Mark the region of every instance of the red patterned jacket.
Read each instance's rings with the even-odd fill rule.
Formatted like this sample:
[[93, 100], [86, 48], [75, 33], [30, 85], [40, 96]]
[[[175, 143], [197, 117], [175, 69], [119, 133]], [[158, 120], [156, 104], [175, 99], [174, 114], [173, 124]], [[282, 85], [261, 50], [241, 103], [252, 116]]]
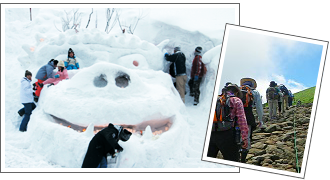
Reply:
[[196, 76], [194, 75], [198, 75], [201, 78], [203, 75], [203, 67], [202, 56], [198, 55], [196, 55], [192, 63], [191, 74], [191, 76], [189, 77], [193, 78]]

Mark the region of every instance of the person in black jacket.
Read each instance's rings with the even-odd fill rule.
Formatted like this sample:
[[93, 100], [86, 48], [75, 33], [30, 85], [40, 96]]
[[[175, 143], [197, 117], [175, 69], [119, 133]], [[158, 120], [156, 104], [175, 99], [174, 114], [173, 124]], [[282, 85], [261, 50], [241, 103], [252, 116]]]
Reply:
[[126, 141], [129, 139], [132, 133], [123, 128], [122, 126], [114, 125], [110, 123], [107, 127], [103, 129], [95, 135], [92, 139], [89, 144], [88, 149], [83, 162], [82, 167], [83, 168], [90, 168], [105, 167], [106, 169], [107, 165], [106, 158], [108, 153], [113, 156], [115, 155], [117, 149], [117, 152], [121, 152], [124, 150], [123, 149], [118, 143], [119, 140]]
[[165, 53], [165, 60], [172, 62], [174, 65], [174, 75], [176, 79], [176, 87], [178, 91], [183, 102], [185, 102], [185, 85], [187, 81], [186, 66], [186, 58], [184, 54], [183, 52], [182, 54], [180, 47], [176, 47], [174, 48], [174, 52], [171, 56], [167, 53]]

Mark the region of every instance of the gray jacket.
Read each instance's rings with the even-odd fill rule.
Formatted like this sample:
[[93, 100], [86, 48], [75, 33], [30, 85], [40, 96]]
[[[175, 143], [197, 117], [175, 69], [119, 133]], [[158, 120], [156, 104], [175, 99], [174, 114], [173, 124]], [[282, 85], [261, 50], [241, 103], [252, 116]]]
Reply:
[[254, 105], [256, 108], [257, 113], [259, 122], [263, 122], [262, 118], [263, 116], [263, 108], [261, 96], [259, 92], [257, 90], [253, 89], [252, 92], [252, 93], [254, 100]]
[[54, 69], [55, 69], [54, 63], [52, 62], [48, 62], [47, 64], [41, 67], [38, 71], [36, 75], [36, 79], [42, 80], [44, 81], [48, 79], [48, 78], [52, 78], [52, 74]]

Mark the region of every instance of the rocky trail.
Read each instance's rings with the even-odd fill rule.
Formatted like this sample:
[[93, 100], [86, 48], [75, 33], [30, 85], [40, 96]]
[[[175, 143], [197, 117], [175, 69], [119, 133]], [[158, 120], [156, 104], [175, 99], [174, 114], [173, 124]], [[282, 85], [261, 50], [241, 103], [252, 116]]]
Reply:
[[247, 162], [245, 163], [266, 167], [295, 172], [299, 169], [299, 172], [302, 163], [310, 119], [312, 108], [312, 103], [308, 104], [302, 104], [300, 107], [294, 106], [291, 107], [287, 110], [279, 117], [275, 120], [269, 120], [268, 108], [264, 108], [264, 117], [263, 117], [266, 127], [262, 129], [258, 128], [254, 131], [252, 135], [252, 139], [251, 148], [247, 157]]

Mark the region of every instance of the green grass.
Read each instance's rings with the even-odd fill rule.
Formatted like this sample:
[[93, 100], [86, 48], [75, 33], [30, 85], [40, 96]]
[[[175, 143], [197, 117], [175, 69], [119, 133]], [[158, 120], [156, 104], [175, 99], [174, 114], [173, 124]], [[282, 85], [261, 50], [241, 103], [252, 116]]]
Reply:
[[294, 96], [295, 102], [294, 100], [293, 105], [295, 105], [299, 99], [302, 103], [302, 104], [307, 103], [313, 103], [314, 96], [315, 92], [315, 88], [317, 87], [312, 87], [307, 89], [306, 89], [302, 91], [295, 93], [294, 92]]
[[[294, 98], [293, 105], [296, 105], [297, 101], [300, 100], [302, 104], [309, 103], [313, 103], [314, 96], [315, 92], [315, 88], [317, 87], [313, 87], [306, 89], [296, 93], [294, 93]], [[268, 103], [266, 103], [265, 102], [264, 107], [268, 107]]]

